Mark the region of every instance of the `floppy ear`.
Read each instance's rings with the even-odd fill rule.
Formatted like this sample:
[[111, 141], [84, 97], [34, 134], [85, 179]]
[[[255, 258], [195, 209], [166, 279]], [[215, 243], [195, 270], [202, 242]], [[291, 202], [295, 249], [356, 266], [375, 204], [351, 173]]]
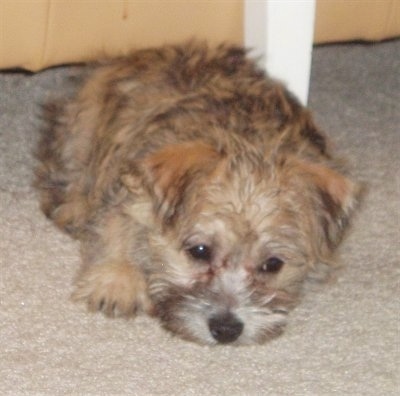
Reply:
[[302, 161], [299, 166], [303, 174], [308, 178], [312, 185], [314, 198], [313, 204], [317, 206], [316, 211], [319, 224], [325, 237], [326, 246], [329, 250], [333, 250], [339, 243], [343, 235], [343, 232], [348, 224], [352, 213], [357, 206], [361, 189], [359, 185], [337, 171], [330, 168], [322, 164], [318, 164]]
[[[207, 144], [198, 141], [188, 143], [176, 144], [167, 146], [147, 156], [139, 166], [139, 171], [142, 175], [142, 181], [154, 199], [154, 206], [157, 214], [161, 216], [165, 222], [171, 224], [175, 218], [184, 202], [186, 196], [191, 185], [205, 175], [210, 174], [215, 167], [216, 163], [220, 156], [217, 151]], [[124, 183], [130, 188], [135, 188], [135, 178], [125, 177]]]

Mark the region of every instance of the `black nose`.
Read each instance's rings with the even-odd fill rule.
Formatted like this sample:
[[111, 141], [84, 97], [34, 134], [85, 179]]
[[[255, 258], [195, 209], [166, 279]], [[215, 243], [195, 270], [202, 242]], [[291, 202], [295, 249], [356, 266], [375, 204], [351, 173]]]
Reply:
[[243, 330], [244, 326], [242, 322], [236, 318], [233, 314], [229, 313], [224, 313], [226, 314], [211, 317], [208, 323], [210, 331], [214, 339], [221, 343], [230, 343], [236, 340], [241, 334]]

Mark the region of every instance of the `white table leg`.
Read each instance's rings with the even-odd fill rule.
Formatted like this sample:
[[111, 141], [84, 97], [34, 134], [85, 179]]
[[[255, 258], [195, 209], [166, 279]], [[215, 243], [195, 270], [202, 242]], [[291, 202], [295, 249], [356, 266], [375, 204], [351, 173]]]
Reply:
[[315, 0], [245, 0], [245, 46], [255, 50], [251, 53], [260, 58], [261, 65], [266, 69], [271, 76], [284, 82], [287, 86], [299, 99], [303, 104], [307, 103], [312, 53], [315, 9]]

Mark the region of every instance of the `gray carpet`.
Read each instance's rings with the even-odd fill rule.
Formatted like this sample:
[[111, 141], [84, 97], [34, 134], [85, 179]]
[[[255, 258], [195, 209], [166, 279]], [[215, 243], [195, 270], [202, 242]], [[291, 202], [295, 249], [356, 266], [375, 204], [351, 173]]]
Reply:
[[131, 321], [107, 319], [100, 315], [90, 315], [69, 301], [72, 280], [79, 264], [78, 245], [53, 227], [39, 211], [35, 192], [31, 187], [33, 160], [31, 153], [37, 139], [37, 105], [48, 97], [64, 91], [69, 77], [80, 73], [78, 68], [57, 68], [34, 75], [0, 72], [0, 389], [0, 395], [260, 395], [400, 395], [400, 323], [399, 314], [400, 276], [399, 272], [400, 184], [400, 40], [373, 45], [358, 44], [317, 48], [314, 52], [310, 104], [323, 128], [330, 134], [343, 154], [348, 157], [357, 178], [368, 183], [369, 191], [352, 230], [341, 249], [346, 268], [336, 283], [307, 297], [302, 305], [293, 312], [287, 332], [272, 343], [253, 347], [202, 347], [176, 339], [160, 329], [156, 321], [143, 317]]

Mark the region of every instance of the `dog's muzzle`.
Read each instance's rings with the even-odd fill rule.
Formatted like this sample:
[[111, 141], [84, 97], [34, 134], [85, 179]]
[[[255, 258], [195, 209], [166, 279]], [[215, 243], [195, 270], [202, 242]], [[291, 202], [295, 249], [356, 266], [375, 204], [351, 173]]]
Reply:
[[233, 342], [238, 339], [242, 332], [245, 325], [239, 320], [230, 312], [214, 316], [209, 319], [208, 324], [210, 332], [214, 339], [220, 343], [224, 344]]

